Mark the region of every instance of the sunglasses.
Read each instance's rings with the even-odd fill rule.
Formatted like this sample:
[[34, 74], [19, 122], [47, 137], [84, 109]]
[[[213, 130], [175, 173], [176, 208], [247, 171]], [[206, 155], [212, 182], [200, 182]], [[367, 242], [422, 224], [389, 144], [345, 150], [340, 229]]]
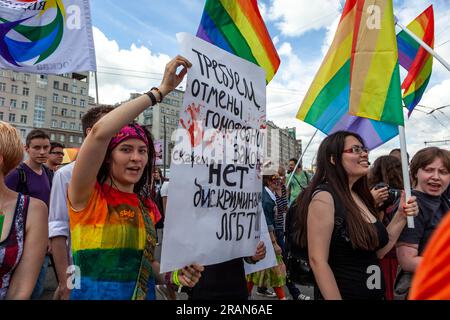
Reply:
[[364, 152], [367, 153], [369, 153], [369, 149], [366, 147], [361, 146], [357, 145], [353, 145], [351, 148], [343, 150], [343, 153], [349, 153], [360, 154]]

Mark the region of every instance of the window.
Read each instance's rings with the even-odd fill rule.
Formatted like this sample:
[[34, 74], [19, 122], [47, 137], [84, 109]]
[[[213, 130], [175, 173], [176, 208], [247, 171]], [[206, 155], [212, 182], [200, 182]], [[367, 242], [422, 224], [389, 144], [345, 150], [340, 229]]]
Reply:
[[27, 110], [28, 108], [28, 102], [26, 101], [22, 101], [21, 108], [23, 110]]
[[46, 101], [46, 97], [38, 96], [35, 97], [34, 119], [33, 126], [38, 128], [42, 128], [44, 125], [45, 121]]
[[78, 137], [78, 143], [81, 144], [82, 142], [82, 137]]
[[[51, 124], [52, 128], [56, 128], [57, 126], [57, 120], [52, 119], [52, 123]], [[52, 140], [54, 140], [53, 138]]]
[[73, 94], [77, 94], [77, 85], [73, 84], [72, 87], [72, 92]]
[[24, 87], [23, 90], [23, 96], [29, 96], [29, 88]]
[[9, 122], [13, 123], [13, 122], [17, 121], [15, 119], [15, 114], [11, 113], [9, 115]]
[[71, 110], [71, 118], [76, 118], [76, 111], [75, 110]]
[[85, 107], [85, 100], [81, 99], [80, 102], [80, 107]]
[[80, 112], [79, 120], [80, 118], [81, 120], [84, 114], [84, 112]]
[[66, 122], [65, 121], [61, 121], [61, 127], [62, 129], [66, 129]]
[[20, 123], [25, 124], [27, 123], [27, 116], [25, 115], [21, 115], [20, 119]]
[[11, 93], [16, 94], [18, 93], [18, 86], [16, 85], [12, 85], [11, 88]]
[[60, 135], [60, 142], [64, 143], [65, 141], [65, 135]]
[[72, 105], [76, 105], [77, 101], [76, 102], [77, 99], [73, 97], [71, 99]]
[[47, 75], [42, 75], [42, 74], [38, 76], [36, 81], [38, 86], [38, 88], [45, 89], [47, 88], [48, 83], [48, 79]]
[[72, 143], [74, 142], [74, 136], [70, 135], [69, 138], [69, 142]]
[[30, 74], [24, 74], [24, 81], [27, 82], [30, 80]]
[[63, 96], [63, 103], [67, 104], [68, 102], [68, 97], [67, 96]]
[[53, 133], [51, 133], [50, 136], [50, 140], [54, 141], [56, 138], [55, 134]]
[[6, 92], [6, 84], [5, 83], [1, 83], [0, 81], [0, 91], [4, 92], [5, 90]]
[[83, 131], [82, 124], [79, 124], [79, 131], [82, 132]]
[[15, 99], [11, 99], [10, 102], [10, 107], [12, 108], [16, 108], [17, 106], [17, 100]]
[[58, 96], [59, 98], [58, 94], [53, 94], [53, 102], [57, 103], [58, 101]]
[[57, 115], [58, 113], [58, 108], [57, 107], [53, 107], [52, 110], [52, 115]]
[[61, 116], [65, 116], [63, 117], [67, 116], [67, 109], [66, 108], [62, 108], [61, 112]]
[[80, 90], [82, 96], [83, 94], [83, 96], [87, 95], [87, 93], [86, 88], [83, 88], [83, 86]]
[[54, 89], [58, 89], [59, 91], [59, 81], [54, 81], [53, 87]]
[[4, 114], [3, 112], [0, 112], [0, 120], [4, 121], [3, 120]]
[[26, 136], [26, 130], [24, 129], [20, 129], [20, 134], [22, 138], [25, 138]]
[[75, 130], [75, 123], [73, 122], [70, 123], [70, 128], [71, 130]]
[[5, 102], [5, 98], [1, 97], [0, 98], [0, 106], [4, 106]]
[[63, 91], [68, 91], [68, 84], [67, 83], [63, 83]]

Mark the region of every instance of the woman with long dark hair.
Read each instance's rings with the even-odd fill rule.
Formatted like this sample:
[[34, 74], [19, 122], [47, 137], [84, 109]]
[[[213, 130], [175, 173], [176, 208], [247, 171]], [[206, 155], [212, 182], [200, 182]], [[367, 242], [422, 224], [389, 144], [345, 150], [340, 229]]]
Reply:
[[[172, 274], [166, 274], [163, 280], [159, 273], [159, 264], [154, 258], [156, 239], [155, 225], [161, 217], [157, 207], [150, 197], [148, 190], [155, 159], [155, 153], [151, 135], [138, 124], [132, 121], [143, 111], [154, 104], [179, 85], [191, 64], [183, 57], [178, 56], [167, 64], [160, 88], [153, 88], [144, 95], [121, 105], [103, 117], [96, 123], [80, 149], [68, 190], [69, 212], [74, 263], [80, 270], [75, 271], [74, 278], [78, 277], [78, 286], [76, 279], [71, 295], [71, 299], [120, 300], [135, 300], [155, 299], [155, 281], [193, 287], [198, 281], [203, 267], [198, 265], [188, 266]], [[182, 71], [177, 75], [177, 67], [183, 67]]]
[[391, 223], [386, 227], [379, 221], [372, 196], [367, 183], [367, 175], [369, 167], [368, 151], [361, 137], [355, 133], [341, 131], [328, 136], [320, 145], [317, 157], [317, 170], [310, 185], [298, 199], [297, 222], [297, 241], [300, 246], [308, 248], [309, 259], [321, 297], [328, 299], [382, 299], [384, 295], [384, 280], [379, 267], [379, 259], [391, 250], [406, 223], [406, 215], [416, 215], [418, 211], [414, 196], [407, 204], [403, 201]]

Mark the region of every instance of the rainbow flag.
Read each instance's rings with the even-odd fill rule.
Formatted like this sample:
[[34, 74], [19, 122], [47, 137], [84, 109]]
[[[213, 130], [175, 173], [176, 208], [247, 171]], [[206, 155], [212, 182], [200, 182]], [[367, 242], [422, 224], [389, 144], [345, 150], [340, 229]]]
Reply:
[[280, 59], [275, 48], [259, 11], [256, 0], [207, 0], [205, 6], [201, 21], [197, 33], [198, 37], [242, 58], [254, 63], [263, 68], [266, 72], [266, 78], [267, 84], [272, 79], [278, 69], [280, 63]]
[[402, 107], [401, 86], [398, 59], [398, 53], [392, 0], [357, 0], [352, 47], [351, 67], [350, 114], [397, 125], [404, 125], [404, 120]]
[[[405, 105], [408, 109], [410, 114], [421, 99], [430, 80], [432, 69], [433, 57], [410, 36], [402, 30], [397, 36], [399, 55], [399, 62], [401, 66], [405, 68], [408, 72], [407, 76], [402, 84], [403, 94], [403, 100]], [[406, 27], [421, 39], [433, 49], [434, 43], [434, 14], [432, 4]]]
[[356, 18], [357, 0], [348, 0], [344, 8], [341, 19], [332, 44], [301, 105], [297, 114], [297, 118], [314, 126], [326, 134], [331, 134], [340, 130], [347, 130], [360, 134], [363, 138], [368, 148], [373, 149], [398, 135], [398, 130], [397, 126], [378, 121], [368, 119], [350, 115], [348, 112], [350, 97], [350, 79], [352, 48], [355, 20]]

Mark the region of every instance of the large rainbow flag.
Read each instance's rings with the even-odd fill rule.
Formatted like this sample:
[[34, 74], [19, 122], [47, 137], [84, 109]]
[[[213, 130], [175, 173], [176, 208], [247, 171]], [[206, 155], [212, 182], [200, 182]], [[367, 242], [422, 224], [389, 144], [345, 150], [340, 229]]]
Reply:
[[267, 84], [272, 79], [278, 69], [280, 63], [280, 59], [275, 48], [259, 11], [256, 0], [207, 0], [205, 6], [200, 25], [197, 32], [197, 36], [231, 53], [256, 64], [261, 67], [266, 71], [266, 78]]
[[348, 112], [350, 99], [350, 79], [352, 48], [358, 0], [348, 0], [345, 5], [339, 25], [330, 48], [303, 101], [297, 114], [297, 118], [314, 126], [326, 134], [331, 134], [340, 130], [346, 130], [361, 134], [368, 148], [373, 149], [399, 134], [397, 126], [382, 122], [350, 115]]
[[[421, 99], [430, 80], [432, 71], [433, 57], [409, 35], [405, 31], [401, 31], [397, 36], [399, 55], [399, 62], [401, 66], [405, 68], [408, 72], [407, 76], [402, 84], [403, 94], [403, 100], [405, 105], [408, 109], [410, 114]], [[434, 44], [434, 14], [432, 4], [406, 27], [433, 49]]]
[[357, 0], [352, 46], [351, 71], [350, 114], [397, 125], [404, 125], [404, 120], [402, 106], [401, 86], [398, 59], [398, 51], [395, 30], [395, 24], [392, 0]]

